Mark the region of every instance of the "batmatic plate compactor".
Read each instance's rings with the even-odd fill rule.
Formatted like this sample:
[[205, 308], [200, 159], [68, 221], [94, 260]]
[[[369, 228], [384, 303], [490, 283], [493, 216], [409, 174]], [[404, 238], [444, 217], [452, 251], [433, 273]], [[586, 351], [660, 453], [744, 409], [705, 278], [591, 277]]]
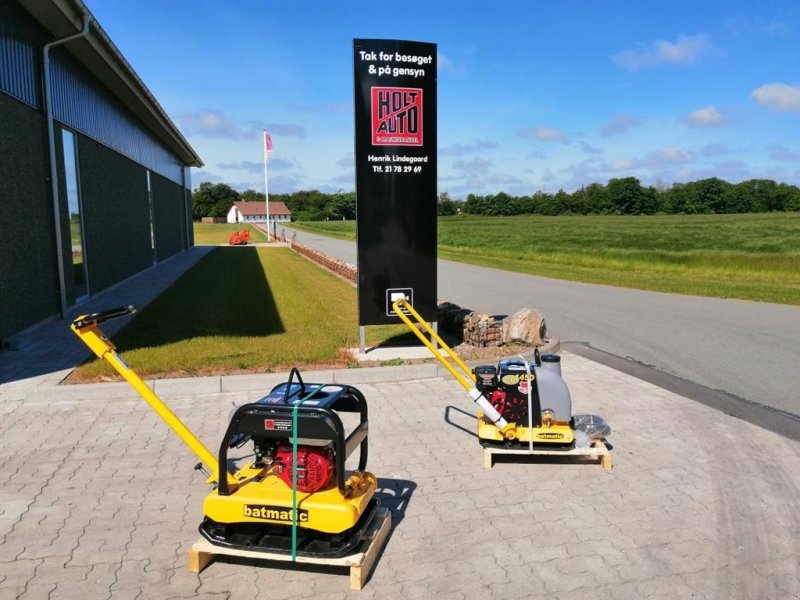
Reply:
[[[240, 406], [234, 411], [215, 457], [122, 359], [113, 344], [98, 327], [104, 321], [133, 314], [135, 307], [125, 307], [77, 317], [70, 328], [96, 355], [109, 363], [142, 397], [188, 446], [200, 460], [196, 468], [204, 472], [213, 488], [203, 502], [204, 518], [198, 530], [213, 545], [234, 549], [320, 558], [342, 557], [359, 544], [378, 507], [376, 477], [365, 470], [367, 461], [368, 415], [366, 399], [358, 389], [347, 385], [304, 383], [297, 369], [293, 369], [287, 382], [278, 385], [258, 401]], [[358, 468], [346, 473], [345, 460], [358, 449]], [[229, 471], [229, 465], [237, 465], [231, 453], [244, 454], [244, 464]], [[348, 434], [345, 430], [342, 418], [358, 422]]]
[[[603, 419], [594, 415], [573, 415], [570, 393], [561, 375], [560, 356], [553, 354], [540, 355], [536, 350], [533, 363], [522, 358], [501, 360], [498, 365], [480, 365], [471, 370], [428, 325], [405, 299], [399, 299], [393, 305], [394, 311], [408, 327], [467, 391], [470, 397], [480, 409], [477, 415], [477, 433], [482, 446], [511, 448], [526, 447], [533, 451], [534, 446], [567, 450], [575, 448], [577, 437], [587, 447], [594, 440], [599, 440], [610, 433], [610, 429]], [[429, 334], [453, 361], [449, 362], [425, 336], [417, 325]]]

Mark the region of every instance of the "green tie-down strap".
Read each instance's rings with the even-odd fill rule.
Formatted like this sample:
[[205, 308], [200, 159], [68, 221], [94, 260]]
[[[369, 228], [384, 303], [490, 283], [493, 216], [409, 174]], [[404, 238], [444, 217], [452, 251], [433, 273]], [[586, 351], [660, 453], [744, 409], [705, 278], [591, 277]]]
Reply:
[[292, 548], [291, 559], [295, 563], [297, 554], [297, 456], [297, 451], [298, 439], [297, 435], [298, 427], [298, 412], [299, 406], [314, 395], [323, 388], [325, 384], [321, 384], [311, 392], [296, 403], [293, 410], [292, 440], [293, 456], [292, 479]]

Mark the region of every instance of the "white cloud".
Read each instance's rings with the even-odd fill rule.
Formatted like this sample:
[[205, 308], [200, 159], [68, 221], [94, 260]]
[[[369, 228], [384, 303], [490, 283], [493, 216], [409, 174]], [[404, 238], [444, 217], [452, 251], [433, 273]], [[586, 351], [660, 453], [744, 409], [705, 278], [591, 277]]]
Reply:
[[455, 160], [452, 167], [457, 170], [469, 172], [472, 174], [483, 174], [488, 173], [493, 164], [492, 161], [481, 157], [476, 157], [467, 161], [463, 160]]
[[695, 155], [690, 151], [681, 148], [671, 147], [665, 147], [650, 153], [641, 161], [643, 166], [659, 167], [665, 164], [678, 164], [691, 162], [695, 160]]
[[659, 169], [694, 162], [697, 158], [692, 152], [681, 148], [673, 147], [664, 147], [657, 150], [650, 152], [643, 157], [630, 159], [613, 159], [606, 162], [599, 166], [598, 171], [609, 171], [613, 172], [628, 171], [639, 169]]
[[622, 113], [618, 115], [611, 121], [603, 125], [601, 133], [602, 137], [609, 137], [625, 133], [631, 128], [641, 124], [641, 120], [638, 118], [632, 115]]
[[777, 144], [771, 147], [770, 158], [776, 160], [795, 162], [800, 162], [800, 151], [793, 151], [783, 146]]
[[751, 94], [759, 105], [770, 110], [781, 111], [800, 112], [800, 85], [790, 85], [782, 83], [771, 83], [762, 86], [754, 90]]
[[693, 181], [714, 177], [717, 177], [731, 183], [735, 183], [758, 176], [763, 176], [764, 174], [752, 170], [748, 164], [740, 161], [725, 161], [727, 162], [717, 163], [705, 168], [691, 170], [681, 173], [679, 177], [672, 177], [676, 180]]
[[682, 119], [689, 127], [696, 128], [710, 128], [722, 126], [726, 124], [726, 119], [723, 113], [713, 105], [708, 106], [691, 112]]
[[242, 170], [252, 172], [259, 172], [263, 171], [264, 165], [261, 163], [254, 161], [241, 161], [237, 162], [226, 162], [217, 164], [218, 168], [229, 170]]
[[[445, 55], [442, 51], [437, 51], [437, 67], [440, 71], [444, 71], [459, 74], [463, 74], [468, 71], [461, 65], [454, 62], [450, 55]], [[465, 47], [463, 48], [452, 48], [460, 57], [465, 56], [469, 56], [475, 52], [475, 47]]]
[[530, 128], [522, 129], [517, 132], [518, 136], [525, 138], [534, 139], [541, 141], [549, 142], [553, 141], [556, 142], [567, 143], [567, 137], [563, 132], [557, 129], [540, 126]]
[[481, 179], [483, 179], [484, 183], [488, 184], [507, 185], [519, 185], [523, 184], [523, 181], [513, 174], [503, 173], [497, 173]]
[[[263, 162], [251, 161], [231, 161], [217, 164], [218, 168], [230, 170], [242, 170], [250, 172], [259, 173], [263, 172], [264, 168]], [[282, 170], [292, 168], [294, 165], [291, 160], [279, 158], [272, 158], [269, 162], [269, 168], [272, 170]]]
[[580, 141], [582, 142], [578, 142], [581, 147], [582, 152], [586, 154], [603, 154], [605, 151], [601, 148], [592, 146], [586, 142]]
[[348, 154], [337, 161], [335, 164], [342, 167], [352, 169], [355, 163], [354, 157], [352, 154]]
[[447, 147], [439, 149], [438, 154], [440, 156], [462, 156], [466, 154], [475, 153], [487, 149], [497, 148], [500, 145], [496, 142], [487, 140], [477, 140], [471, 144], [465, 144], [457, 143]]
[[648, 46], [625, 50], [612, 57], [615, 63], [632, 72], [648, 68], [652, 68], [668, 64], [687, 64], [696, 62], [702, 58], [721, 54], [722, 52], [711, 40], [710, 36], [703, 34], [688, 36], [681, 34], [677, 37], [675, 42], [659, 39]]
[[217, 109], [210, 109], [199, 113], [184, 112], [177, 117], [181, 130], [188, 135], [194, 135], [235, 140], [249, 140], [258, 139], [262, 136], [264, 128], [272, 135], [300, 137], [305, 137], [305, 127], [301, 125], [268, 123], [256, 120], [247, 120], [240, 124]]
[[622, 159], [612, 159], [607, 165], [609, 169], [615, 171], [628, 170], [634, 168], [634, 164], [633, 161]]
[[262, 128], [259, 125], [257, 121], [249, 121], [251, 130], [255, 127], [257, 129], [266, 129], [272, 137], [276, 135], [281, 136], [305, 138], [306, 130], [304, 126], [296, 124], [279, 124], [271, 123]]
[[315, 113], [334, 113], [349, 112], [353, 110], [353, 102], [339, 102], [341, 103], [309, 104], [293, 104], [288, 107], [288, 110], [292, 112]]
[[276, 177], [271, 177], [269, 180], [269, 188], [270, 194], [275, 193], [291, 193], [297, 190], [303, 185], [303, 181], [301, 177], [294, 175], [283, 175]]
[[182, 113], [178, 118], [182, 130], [189, 135], [205, 135], [211, 137], [219, 137], [233, 139], [241, 139], [246, 135], [242, 128], [240, 127], [229, 118], [216, 110], [209, 110], [201, 113]]
[[348, 184], [352, 185], [355, 181], [355, 172], [352, 170], [342, 175], [331, 178], [332, 182], [343, 184]]
[[708, 144], [701, 148], [700, 153], [705, 156], [717, 156], [727, 154], [731, 151], [723, 144], [716, 144]]
[[767, 21], [761, 18], [737, 15], [725, 19], [724, 24], [729, 33], [736, 37], [760, 37], [765, 35], [770, 37], [783, 36], [790, 33], [790, 28], [784, 21]]
[[455, 67], [451, 59], [446, 56], [446, 55], [439, 51], [437, 54], [437, 68], [444, 70], [455, 70]]
[[196, 169], [192, 171], [193, 189], [197, 189], [201, 183], [207, 182], [210, 183], [218, 183], [223, 181], [223, 178], [211, 172]]

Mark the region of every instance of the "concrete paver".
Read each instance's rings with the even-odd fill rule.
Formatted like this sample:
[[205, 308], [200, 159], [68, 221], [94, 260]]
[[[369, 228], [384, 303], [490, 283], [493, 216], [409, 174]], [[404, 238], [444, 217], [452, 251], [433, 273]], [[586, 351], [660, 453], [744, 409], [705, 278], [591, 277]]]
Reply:
[[[379, 477], [381, 502], [393, 512], [393, 530], [372, 577], [361, 592], [351, 592], [345, 572], [233, 561], [216, 561], [200, 574], [189, 573], [186, 564], [208, 488], [193, 467], [196, 459], [141, 400], [131, 396], [93, 394], [82, 401], [54, 394], [52, 400], [19, 398], [2, 401], [2, 498], [0, 560], [0, 598], [480, 598], [749, 598], [796, 599], [800, 594], [800, 444], [581, 357], [566, 353], [562, 365], [576, 411], [602, 414], [613, 426], [614, 470], [606, 474], [597, 464], [499, 457], [490, 471], [483, 470], [471, 403], [456, 382], [440, 377], [357, 384], [370, 403], [370, 469]], [[222, 435], [231, 405], [256, 400], [265, 390], [263, 377], [238, 378], [235, 392], [196, 393], [162, 392], [172, 409], [213, 449]], [[358, 370], [342, 370], [336, 379], [358, 379]]]
[[[609, 475], [594, 463], [569, 463], [558, 459], [496, 458], [494, 468], [484, 472], [471, 401], [443, 369], [435, 364], [303, 372], [305, 381], [349, 383], [364, 391], [370, 406], [370, 470], [379, 477], [381, 503], [392, 511], [393, 529], [369, 583], [359, 592], [350, 592], [348, 574], [330, 569], [219, 560], [198, 575], [187, 571], [187, 552], [197, 538], [203, 497], [209, 491], [202, 475], [192, 469], [197, 459], [126, 384], [57, 385], [88, 353], [62, 321], [54, 321], [23, 337], [19, 352], [0, 353], [0, 598], [235, 599], [504, 598], [612, 599], [673, 598], [798, 600], [800, 592], [800, 443], [776, 434], [577, 355], [565, 353], [562, 368], [573, 397], [574, 411], [601, 414], [613, 425], [614, 469]], [[148, 382], [212, 450], [223, 434], [231, 406], [255, 400], [286, 377], [286, 373]], [[146, 305], [210, 249], [198, 246], [87, 302], [67, 317], [124, 304]], [[111, 321], [104, 327], [111, 336], [122, 323]]]

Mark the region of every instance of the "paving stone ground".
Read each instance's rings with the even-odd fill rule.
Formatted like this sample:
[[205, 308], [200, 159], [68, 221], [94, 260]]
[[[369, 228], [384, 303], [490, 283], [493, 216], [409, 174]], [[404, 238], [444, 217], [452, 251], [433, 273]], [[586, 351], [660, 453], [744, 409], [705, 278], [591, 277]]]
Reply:
[[[356, 384], [366, 395], [370, 409], [370, 470], [379, 477], [381, 501], [392, 510], [393, 530], [366, 588], [352, 593], [346, 572], [328, 569], [286, 568], [286, 564], [216, 561], [199, 575], [187, 571], [187, 553], [198, 536], [202, 499], [209, 489], [194, 469], [195, 457], [140, 399], [112, 394], [79, 399], [57, 394], [16, 394], [0, 402], [0, 599], [132, 599], [372, 599], [552, 598], [565, 599], [796, 599], [800, 597], [800, 444], [578, 356], [565, 353], [562, 367], [577, 411], [601, 414], [613, 425], [614, 469], [610, 474], [594, 463], [499, 458], [491, 471], [483, 471], [471, 402], [453, 380], [438, 378]], [[232, 405], [254, 400], [264, 392], [256, 378], [252, 389], [233, 393], [162, 395], [172, 408], [210, 448], [216, 449]]]

